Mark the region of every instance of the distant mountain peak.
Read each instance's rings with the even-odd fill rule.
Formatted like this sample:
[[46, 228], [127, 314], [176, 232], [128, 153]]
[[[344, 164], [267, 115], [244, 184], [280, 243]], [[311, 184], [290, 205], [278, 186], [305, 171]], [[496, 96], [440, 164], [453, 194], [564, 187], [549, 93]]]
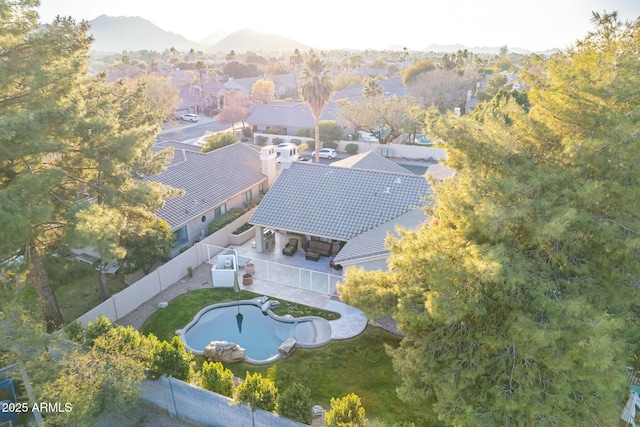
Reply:
[[161, 29], [151, 22], [139, 16], [120, 16], [114, 17], [102, 14], [89, 22], [95, 41], [91, 48], [92, 50], [106, 52], [115, 52], [143, 50], [163, 51], [172, 47], [185, 51], [192, 48], [200, 50], [204, 47], [198, 43], [189, 40], [177, 34]]
[[299, 42], [273, 33], [269, 34], [263, 33], [249, 28], [245, 28], [232, 33], [220, 40], [211, 47], [212, 50], [222, 52], [236, 51], [237, 53], [249, 51], [263, 52], [270, 51], [292, 51], [296, 49], [304, 50], [308, 50], [309, 47]]

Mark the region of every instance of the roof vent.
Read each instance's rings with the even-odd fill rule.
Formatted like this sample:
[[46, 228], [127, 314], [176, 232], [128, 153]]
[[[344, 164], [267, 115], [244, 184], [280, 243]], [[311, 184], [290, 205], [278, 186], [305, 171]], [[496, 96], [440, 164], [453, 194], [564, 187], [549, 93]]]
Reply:
[[397, 184], [401, 184], [401, 182], [402, 182], [400, 177], [396, 177], [394, 182]]

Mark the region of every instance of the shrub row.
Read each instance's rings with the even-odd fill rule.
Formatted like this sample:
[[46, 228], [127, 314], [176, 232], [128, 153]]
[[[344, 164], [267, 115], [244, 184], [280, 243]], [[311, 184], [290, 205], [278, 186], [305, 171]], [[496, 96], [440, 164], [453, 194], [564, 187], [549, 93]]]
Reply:
[[232, 208], [225, 213], [219, 216], [210, 222], [207, 228], [208, 234], [212, 234], [235, 220], [248, 211], [244, 208]]

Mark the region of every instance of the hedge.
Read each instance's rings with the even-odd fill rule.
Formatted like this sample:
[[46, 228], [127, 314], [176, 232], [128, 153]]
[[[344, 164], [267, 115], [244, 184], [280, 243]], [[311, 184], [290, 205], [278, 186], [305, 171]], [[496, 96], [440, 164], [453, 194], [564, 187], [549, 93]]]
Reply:
[[322, 144], [323, 148], [329, 148], [336, 149], [338, 146], [338, 144], [334, 142], [325, 142]]
[[225, 213], [212, 220], [207, 227], [208, 234], [212, 234], [235, 220], [248, 211], [244, 208], [232, 208]]
[[353, 155], [358, 153], [359, 148], [358, 144], [352, 143], [350, 143], [345, 146], [345, 148], [346, 152], [350, 155]]
[[207, 143], [202, 147], [201, 152], [209, 152], [237, 142], [237, 138], [233, 134], [223, 133], [218, 133], [206, 138]]

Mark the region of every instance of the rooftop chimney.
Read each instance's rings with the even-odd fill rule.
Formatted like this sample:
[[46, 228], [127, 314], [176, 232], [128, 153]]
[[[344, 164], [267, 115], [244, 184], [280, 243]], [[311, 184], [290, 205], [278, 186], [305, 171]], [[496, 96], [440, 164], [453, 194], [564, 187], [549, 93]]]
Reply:
[[272, 144], [261, 148], [260, 156], [261, 164], [261, 170], [263, 174], [267, 176], [268, 180], [268, 189], [272, 186], [275, 181], [276, 177], [276, 155], [275, 148]]

